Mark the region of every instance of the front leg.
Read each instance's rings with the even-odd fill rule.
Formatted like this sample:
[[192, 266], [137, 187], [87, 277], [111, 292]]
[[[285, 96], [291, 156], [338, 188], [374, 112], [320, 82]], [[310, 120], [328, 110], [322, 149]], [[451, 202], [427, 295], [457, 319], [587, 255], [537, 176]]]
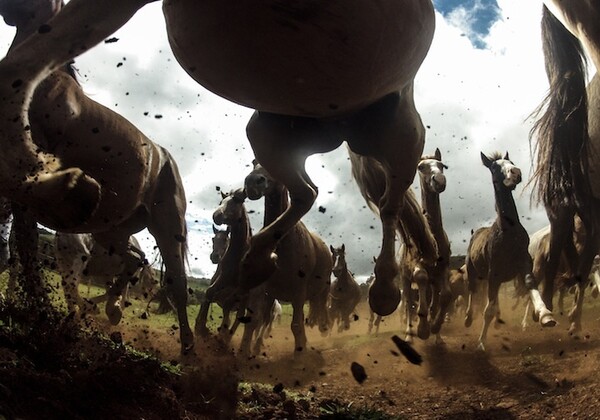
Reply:
[[[30, 206], [33, 210], [40, 209], [39, 216], [43, 216], [46, 210], [49, 220], [61, 220], [69, 227], [70, 217], [76, 217], [75, 221], [81, 223], [92, 213], [99, 199], [99, 186], [96, 181], [86, 176], [77, 168], [70, 168], [56, 173], [58, 166], [55, 158], [41, 154], [32, 140], [28, 115], [30, 103], [37, 85], [51, 73], [65, 63], [103, 40], [123, 25], [147, 0], [126, 0], [115, 2], [108, 0], [89, 1], [85, 0], [73, 0], [47, 24], [53, 29], [45, 33], [37, 32], [13, 49], [0, 63], [0, 114], [4, 118], [0, 128], [0, 146], [4, 152], [4, 158], [0, 164], [0, 180], [3, 195]], [[83, 203], [86, 211], [80, 210]], [[56, 202], [62, 203], [57, 207]]]
[[250, 249], [242, 261], [241, 286], [248, 290], [267, 280], [276, 269], [276, 249], [279, 242], [300, 220], [311, 208], [317, 196], [317, 187], [305, 171], [305, 162], [308, 156], [320, 152], [330, 151], [338, 147], [341, 142], [324, 134], [320, 121], [309, 118], [296, 118], [268, 113], [256, 112], [251, 119], [247, 128], [247, 135], [257, 160], [275, 180], [282, 183], [288, 189], [290, 201], [289, 207], [274, 221], [252, 237]]
[[404, 197], [415, 176], [418, 160], [423, 152], [425, 133], [424, 127], [414, 104], [413, 95], [413, 86], [411, 82], [402, 92], [390, 94], [353, 117], [348, 136], [349, 147], [354, 153], [375, 159], [381, 166], [385, 179], [383, 194], [378, 203], [375, 203], [379, 209], [383, 233], [381, 249], [374, 268], [375, 278], [369, 290], [369, 303], [374, 312], [383, 316], [391, 314], [397, 307], [400, 301], [400, 292], [394, 281], [398, 274], [398, 266], [396, 260], [396, 233], [399, 227], [399, 220], [404, 202]]

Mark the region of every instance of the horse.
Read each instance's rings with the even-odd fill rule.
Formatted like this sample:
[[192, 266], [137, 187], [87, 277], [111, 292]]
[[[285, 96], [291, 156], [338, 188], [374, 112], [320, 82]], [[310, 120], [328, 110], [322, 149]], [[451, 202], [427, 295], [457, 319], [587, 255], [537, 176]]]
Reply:
[[[27, 133], [29, 153], [17, 152], [21, 174], [20, 187], [13, 188], [19, 172], [4, 174], [13, 180], [1, 187], [4, 196], [26, 208], [28, 215], [53, 230], [68, 233], [90, 233], [100, 246], [122, 258], [124, 269], [109, 291], [106, 312], [112, 324], [118, 324], [122, 314], [117, 301], [131, 274], [136, 271], [139, 259], [127, 250], [130, 236], [146, 227], [155, 239], [166, 268], [165, 278], [177, 308], [182, 354], [193, 348], [193, 335], [189, 326], [186, 309], [188, 291], [185, 271], [187, 230], [185, 220], [186, 199], [177, 165], [169, 152], [153, 142], [125, 118], [88, 98], [75, 78], [71, 65], [43, 65], [48, 71], [35, 77], [35, 87], [28, 91], [23, 115]], [[71, 3], [63, 9], [60, 1], [23, 2], [11, 0], [2, 0], [0, 4], [0, 13], [7, 23], [17, 27], [17, 33], [9, 52], [3, 61], [7, 63], [20, 55], [19, 51], [29, 50], [28, 41], [57, 21], [74, 22], [70, 17]], [[52, 166], [64, 168], [55, 173], [47, 164], [34, 168], [29, 155], [33, 152], [37, 156], [54, 156]], [[50, 184], [57, 188], [43, 199], [38, 193]], [[2, 123], [0, 137], [7, 140], [5, 128], [15, 125]], [[23, 200], [19, 189], [26, 188], [31, 199]], [[35, 246], [22, 246], [18, 253], [32, 252]], [[36, 63], [44, 54], [38, 51], [34, 54]], [[28, 67], [19, 59], [18, 68]], [[44, 172], [28, 178], [40, 169]], [[35, 140], [35, 153], [31, 148]], [[11, 112], [2, 115], [18, 115]]]
[[339, 333], [350, 328], [350, 318], [361, 299], [361, 293], [360, 288], [353, 275], [348, 269], [345, 257], [345, 243], [339, 247], [334, 247], [330, 244], [330, 249], [333, 259], [333, 267], [332, 272], [335, 278], [330, 287], [330, 305], [329, 303], [330, 332], [335, 324], [337, 321]]
[[[238, 328], [241, 317], [245, 310], [245, 301], [236, 293], [240, 271], [239, 263], [249, 248], [252, 234], [249, 218], [244, 205], [246, 195], [243, 189], [237, 189], [227, 193], [221, 193], [221, 202], [213, 214], [213, 221], [218, 225], [227, 224], [227, 230], [218, 230], [213, 227], [215, 235], [213, 239], [213, 251], [210, 259], [214, 261], [212, 255], [221, 255], [215, 272], [205, 293], [195, 324], [195, 334], [199, 336], [206, 336], [209, 332], [207, 326], [208, 313], [211, 303], [215, 302], [222, 308], [223, 312], [222, 320], [218, 330], [224, 340], [228, 341]], [[230, 314], [234, 310], [238, 315], [232, 325], [230, 325]], [[226, 249], [222, 251], [215, 247], [226, 244]], [[228, 237], [223, 238], [222, 232], [229, 233]], [[214, 239], [219, 235], [219, 240]]]
[[[89, 286], [93, 279], [94, 283], [104, 285], [109, 291], [112, 286], [114, 280], [123, 270], [123, 262], [120, 255], [112, 254], [95, 241], [91, 234], [77, 234], [57, 232], [54, 239], [54, 251], [58, 272], [62, 279], [61, 283], [64, 293], [68, 311], [80, 315], [97, 312], [97, 303], [107, 300], [108, 293], [89, 299], [83, 299], [80, 294], [78, 286], [82, 280], [86, 280]], [[145, 299], [149, 299], [156, 284], [149, 265], [137, 239], [132, 235], [129, 239], [128, 252], [133, 255], [137, 255], [138, 261], [136, 272], [131, 273], [124, 295], [120, 296], [116, 303], [121, 308], [125, 306], [132, 285], [139, 289], [138, 294]]]
[[229, 242], [229, 234], [230, 232], [229, 227], [225, 230], [218, 230], [213, 224], [213, 233], [214, 235], [212, 239], [212, 250], [210, 255], [210, 259], [213, 264], [218, 264], [222, 258], [228, 246]]
[[[327, 306], [329, 296], [333, 263], [329, 248], [317, 234], [308, 230], [304, 223], [298, 221], [292, 230], [280, 239], [277, 249], [277, 270], [265, 280], [267, 294], [283, 302], [292, 302], [292, 330], [295, 340], [295, 356], [300, 356], [306, 347], [305, 323], [310, 327], [318, 325], [321, 334], [327, 334], [330, 324]], [[262, 165], [254, 161], [252, 171], [245, 177], [244, 188], [248, 198], [252, 200], [264, 199], [264, 229], [288, 209], [290, 204], [287, 188], [280, 182], [276, 181]], [[303, 308], [307, 300], [310, 306], [308, 317], [305, 322]], [[244, 335], [248, 328], [251, 332], [252, 323], [247, 323], [245, 327]]]
[[450, 269], [448, 280], [452, 297], [451, 301], [452, 303], [447, 312], [447, 317], [449, 318], [454, 315], [459, 308], [466, 309], [466, 304], [468, 300], [468, 280], [466, 274], [466, 265], [464, 265], [456, 269]]
[[[540, 283], [543, 285], [543, 290], [548, 289], [558, 291], [558, 307], [561, 314], [564, 310], [563, 302], [565, 294], [574, 286], [577, 290], [575, 303], [568, 315], [570, 325], [568, 331], [570, 335], [577, 335], [581, 330], [581, 321], [583, 306], [584, 293], [588, 283], [594, 279], [593, 272], [595, 270], [590, 270], [590, 274], [587, 281], [583, 282], [575, 281], [576, 277], [572, 273], [568, 258], [565, 252], [561, 254], [557, 272], [554, 278], [548, 278], [543, 276], [547, 271], [546, 267], [550, 262], [549, 258], [551, 247], [551, 225], [548, 225], [531, 235], [531, 239], [529, 247], [529, 252], [533, 260], [533, 272], [535, 277], [542, 279]], [[586, 237], [582, 220], [576, 215], [574, 221], [573, 242], [579, 254], [585, 245]], [[526, 318], [529, 310], [529, 302], [528, 302], [522, 324], [523, 329], [527, 327], [527, 322]]]
[[448, 167], [443, 163], [440, 150], [436, 148], [433, 155], [425, 155], [421, 157], [417, 167], [421, 189], [421, 203], [424, 214], [436, 243], [438, 258], [435, 264], [429, 271], [432, 287], [431, 317], [440, 325], [432, 325], [432, 329], [439, 332], [445, 319], [452, 299], [452, 295], [449, 282], [449, 268], [451, 252], [450, 242], [443, 226], [440, 199], [440, 194], [446, 190], [446, 178], [444, 172]]
[[487, 281], [487, 302], [484, 312], [484, 322], [479, 339], [478, 348], [485, 351], [485, 344], [489, 325], [495, 316], [500, 321], [498, 295], [501, 284], [509, 281], [516, 277], [518, 291], [527, 290], [534, 306], [534, 315], [543, 327], [551, 327], [557, 324], [551, 312], [545, 305], [537, 288], [537, 283], [533, 275], [533, 263], [528, 251], [529, 236], [520, 222], [512, 192], [521, 181], [521, 170], [510, 160], [508, 152], [503, 156], [497, 152], [489, 157], [481, 153], [481, 162], [491, 172], [495, 196], [496, 218], [491, 226], [477, 229], [472, 235], [469, 243], [465, 260], [469, 291], [469, 296], [465, 318], [465, 326], [470, 327], [473, 315], [473, 298], [477, 290], [478, 282]]
[[[432, 0], [374, 1], [341, 1], [286, 4], [274, 0], [242, 4], [217, 0], [163, 0], [163, 8], [170, 45], [177, 60], [193, 79], [216, 94], [237, 103], [256, 110], [247, 125], [247, 136], [256, 158], [274, 178], [286, 185], [292, 203], [279, 217], [253, 237], [250, 250], [244, 258], [242, 281], [247, 290], [267, 279], [276, 268], [274, 252], [280, 241], [310, 209], [316, 200], [317, 187], [305, 171], [305, 160], [312, 154], [332, 151], [346, 141], [353, 151], [377, 161], [382, 167], [385, 183], [381, 205], [382, 242], [375, 270], [377, 277], [370, 291], [370, 304], [377, 313], [386, 315], [396, 310], [401, 294], [394, 282], [398, 269], [396, 260], [395, 231], [405, 192], [413, 180], [424, 143], [425, 129], [414, 102], [414, 79], [431, 46], [435, 27], [435, 15]], [[73, 0], [48, 24], [53, 30], [34, 34], [7, 55], [0, 65], [0, 80], [9, 81], [0, 86], [0, 114], [11, 117], [1, 128], [0, 143], [11, 146], [0, 166], [0, 193], [30, 206], [50, 226], [61, 227], [95, 219], [100, 209], [100, 176], [56, 153], [39, 152], [31, 132], [21, 129], [29, 126], [29, 104], [37, 85], [60, 66], [107, 38], [150, 0], [121, 0], [118, 4]]]
[[[595, 2], [563, 2], [556, 0], [544, 0], [542, 20], [542, 38], [549, 89], [548, 95], [534, 113], [537, 119], [530, 133], [530, 141], [535, 142], [537, 163], [532, 181], [536, 189], [536, 200], [544, 204], [550, 223], [550, 243], [544, 277], [548, 287], [543, 290], [544, 303], [552, 310], [553, 282], [559, 270], [561, 255], [565, 254], [574, 281], [582, 285], [587, 281], [594, 258], [600, 248], [600, 181], [596, 168], [600, 162], [600, 79], [596, 73], [587, 85], [587, 55], [591, 58], [596, 69], [600, 68], [600, 33], [599, 28], [600, 6]], [[578, 253], [573, 238], [575, 214], [581, 218], [586, 234], [585, 242]]]

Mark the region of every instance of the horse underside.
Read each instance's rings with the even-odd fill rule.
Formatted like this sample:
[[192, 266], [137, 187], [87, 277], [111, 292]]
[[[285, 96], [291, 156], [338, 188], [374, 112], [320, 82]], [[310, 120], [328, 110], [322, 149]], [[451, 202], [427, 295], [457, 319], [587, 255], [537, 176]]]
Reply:
[[[250, 108], [277, 114], [316, 117], [331, 117], [345, 115], [364, 108], [390, 93], [399, 91], [413, 79], [430, 46], [434, 27], [433, 7], [429, 1], [411, 0], [388, 2], [379, 0], [371, 2], [350, 1], [312, 2], [290, 5], [271, 0], [244, 4], [228, 1], [165, 0], [163, 4], [169, 38], [173, 52], [183, 68], [200, 84], [219, 95]], [[225, 24], [230, 30], [222, 31]]]

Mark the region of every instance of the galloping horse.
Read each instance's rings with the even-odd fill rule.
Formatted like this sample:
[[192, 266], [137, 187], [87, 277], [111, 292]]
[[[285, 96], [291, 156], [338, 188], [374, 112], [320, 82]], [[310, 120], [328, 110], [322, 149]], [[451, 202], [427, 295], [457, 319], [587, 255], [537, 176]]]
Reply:
[[[600, 163], [600, 79], [597, 72], [586, 89], [587, 78], [586, 55], [590, 57], [596, 69], [600, 69], [600, 3], [593, 1], [572, 1], [544, 0], [542, 24], [542, 33], [546, 70], [550, 86], [548, 96], [537, 112], [540, 117], [533, 127], [531, 138], [537, 140], [537, 167], [533, 179], [537, 187], [537, 198], [544, 204], [551, 226], [550, 248], [544, 278], [547, 284], [543, 291], [543, 298], [548, 308], [552, 310], [553, 281], [556, 276], [563, 252], [576, 282], [582, 284], [587, 280], [594, 258], [600, 247], [600, 179], [597, 168]], [[576, 214], [581, 218], [586, 232], [586, 240], [579, 254], [573, 241], [574, 218]]]
[[[310, 326], [318, 325], [320, 331], [325, 335], [330, 325], [327, 308], [333, 263], [328, 247], [316, 233], [309, 231], [300, 220], [279, 242], [277, 249], [277, 270], [266, 279], [266, 293], [282, 302], [291, 302], [293, 311], [291, 328], [295, 339], [295, 355], [304, 350], [306, 346], [305, 324], [303, 307], [305, 302], [309, 302], [310, 306], [306, 324]], [[287, 190], [283, 184], [273, 179], [265, 169], [255, 161], [253, 170], [246, 176], [244, 184], [248, 199], [257, 200], [264, 197], [264, 225], [268, 226], [286, 210], [290, 204]]]
[[[417, 310], [419, 315], [418, 336], [423, 339], [427, 339], [431, 331], [438, 335], [439, 330], [432, 330], [429, 321], [429, 307], [427, 298], [430, 294], [429, 270], [435, 265], [438, 259], [437, 246], [435, 239], [412, 190], [408, 189], [404, 196], [404, 201], [401, 213], [397, 216], [396, 228], [404, 243], [399, 252], [400, 269], [398, 277], [402, 279], [401, 285], [403, 293], [402, 300], [407, 312], [407, 338], [412, 339], [412, 330], [411, 315], [412, 311], [411, 290], [413, 281], [419, 286], [419, 306]], [[379, 205], [383, 199], [385, 188], [385, 173], [380, 163], [371, 158], [358, 155], [350, 150], [349, 152], [353, 176], [359, 187], [361, 193], [374, 212], [381, 212]], [[377, 280], [377, 273], [375, 279], [369, 290], [371, 298], [373, 285]], [[441, 327], [441, 322], [434, 321], [434, 325]], [[387, 298], [396, 301], [391, 295]]]
[[[353, 151], [372, 158], [382, 166], [384, 189], [379, 205], [383, 235], [381, 250], [375, 267], [376, 279], [370, 290], [370, 305], [380, 314], [387, 315], [397, 308], [400, 295], [394, 279], [398, 271], [394, 236], [404, 194], [414, 178], [418, 159], [423, 149], [425, 130], [414, 103], [414, 79], [431, 45], [435, 26], [435, 15], [431, 0], [361, 0], [293, 3], [273, 0], [246, 2], [214, 0], [164, 0], [163, 7], [170, 44], [177, 59], [193, 79], [218, 95], [256, 110], [247, 127], [248, 138], [257, 159], [273, 177], [285, 185], [292, 201], [284, 213], [253, 237], [250, 251], [244, 259], [243, 280], [247, 289], [266, 280], [275, 269], [273, 254], [279, 242], [312, 206], [318, 190], [304, 169], [308, 155], [335, 150], [345, 139]], [[100, 200], [101, 176], [88, 170], [81, 164], [47, 150], [39, 152], [31, 132], [22, 128], [30, 126], [28, 109], [35, 89], [51, 72], [108, 37], [150, 0], [93, 1], [73, 0], [50, 23], [11, 51], [0, 64], [0, 114], [8, 117], [0, 129], [0, 145], [7, 151], [0, 165], [0, 193], [30, 206], [46, 225], [62, 228], [93, 220], [102, 209]]]
[[229, 244], [229, 235], [230, 231], [229, 227], [225, 230], [218, 230], [213, 224], [213, 233], [214, 235], [212, 239], [212, 250], [210, 255], [210, 259], [213, 264], [218, 264], [222, 258]]
[[[138, 257], [137, 270], [133, 273], [125, 273], [122, 266], [123, 262], [120, 255], [111, 253], [96, 242], [91, 234], [73, 234], [57, 232], [54, 241], [54, 251], [58, 271], [61, 277], [68, 310], [77, 314], [96, 311], [95, 304], [107, 299], [108, 295], [104, 294], [88, 300], [83, 299], [79, 293], [78, 286], [82, 280], [87, 279], [89, 284], [92, 278], [110, 289], [116, 276], [125, 276], [127, 294], [130, 290], [129, 284], [137, 285], [145, 299], [150, 299], [152, 291], [155, 285], [151, 269], [137, 239], [133, 236], [129, 237], [128, 253]], [[120, 308], [128, 296], [120, 296], [116, 303]]]
[[350, 318], [361, 298], [361, 293], [360, 288], [353, 275], [348, 269], [345, 257], [345, 243], [338, 247], [330, 246], [333, 259], [333, 267], [332, 272], [335, 278], [330, 287], [330, 303], [329, 307], [330, 315], [330, 332], [333, 328], [336, 321], [338, 324], [338, 332], [350, 329]]
[[[227, 194], [223, 193], [221, 202], [213, 214], [213, 221], [219, 225], [223, 224], [227, 225], [227, 229], [221, 231], [213, 228], [215, 232], [215, 238], [221, 232], [229, 232], [229, 237], [223, 242], [222, 234], [219, 241], [213, 240], [213, 254], [221, 254], [221, 250], [214, 246], [226, 244], [226, 248], [219, 259], [217, 269], [211, 280], [210, 285], [207, 289], [195, 323], [195, 334], [200, 335], [208, 335], [208, 330], [206, 326], [208, 314], [211, 303], [217, 303], [223, 309], [223, 316], [221, 324], [218, 330], [223, 338], [228, 341], [238, 328], [240, 316], [245, 310], [244, 306], [246, 302], [236, 291], [239, 284], [240, 262], [250, 247], [251, 229], [249, 218], [244, 205], [246, 195], [243, 189], [236, 189]], [[230, 315], [231, 311], [236, 311], [237, 315], [234, 323], [230, 325]]]
[[557, 322], [542, 300], [532, 273], [533, 266], [531, 257], [528, 252], [529, 236], [520, 222], [512, 191], [521, 181], [521, 170], [510, 161], [508, 153], [503, 157], [497, 152], [489, 158], [481, 152], [481, 161], [491, 172], [495, 196], [497, 217], [492, 226], [479, 228], [473, 234], [469, 243], [465, 262], [469, 285], [469, 297], [465, 320], [465, 326], [469, 327], [472, 323], [473, 299], [479, 282], [488, 280], [488, 298], [484, 313], [484, 324], [479, 339], [479, 348], [485, 351], [485, 343], [489, 326], [494, 317], [499, 318], [499, 310], [498, 295], [501, 284], [509, 281], [516, 277], [518, 290], [528, 290], [534, 306], [534, 315], [544, 327], [554, 326]]
[[[3, 173], [10, 180], [2, 186], [8, 198], [28, 204], [27, 209], [43, 224], [55, 230], [70, 233], [90, 233], [103, 248], [121, 257], [124, 265], [123, 274], [110, 290], [106, 310], [112, 324], [118, 323], [122, 314], [117, 302], [127, 280], [127, 273], [136, 272], [139, 259], [128, 251], [129, 237], [146, 226], [155, 239], [166, 267], [166, 282], [174, 298], [178, 313], [182, 352], [193, 347], [193, 337], [186, 314], [187, 284], [184, 267], [187, 252], [185, 215], [186, 201], [177, 165], [167, 150], [155, 144], [123, 117], [88, 98], [73, 76], [71, 69], [52, 59], [50, 65], [41, 65], [47, 70], [37, 75], [31, 90], [27, 89], [27, 98], [22, 121], [16, 124], [4, 121], [0, 128], [2, 141], [8, 140], [7, 131], [20, 127], [19, 131], [27, 136], [27, 145], [6, 147], [18, 153], [13, 157], [20, 170]], [[1, 0], [0, 11], [7, 23], [17, 25], [17, 34], [10, 51], [3, 63], [8, 63], [22, 51], [35, 52], [28, 47], [29, 41], [54, 24], [53, 16], [62, 18], [60, 1], [29, 1]], [[60, 163], [65, 169], [55, 173], [46, 165], [34, 169], [31, 153], [57, 156], [53, 165]], [[45, 54], [38, 51], [31, 56], [37, 68]], [[44, 198], [37, 193], [45, 189], [44, 185], [53, 185], [52, 193]], [[24, 67], [31, 68], [19, 59], [19, 72], [25, 77]], [[17, 114], [4, 110], [2, 115], [14, 118]], [[6, 74], [0, 71], [2, 83], [6, 82]], [[22, 193], [30, 194], [30, 199], [23, 200]], [[13, 101], [4, 94], [0, 94], [3, 100]], [[7, 160], [3, 160], [0, 165], [5, 169]], [[41, 169], [43, 173], [29, 177]], [[23, 184], [16, 188], [15, 182]], [[30, 151], [26, 154], [22, 146]]]
[[440, 150], [436, 148], [434, 154], [421, 157], [417, 167], [420, 180], [421, 192], [421, 205], [437, 246], [438, 258], [435, 264], [430, 270], [429, 274], [432, 287], [431, 315], [434, 323], [431, 327], [433, 331], [439, 332], [443, 323], [450, 304], [452, 300], [452, 295], [449, 282], [449, 268], [451, 252], [450, 242], [443, 226], [440, 199], [440, 194], [446, 189], [446, 178], [443, 170], [448, 167], [443, 163]]

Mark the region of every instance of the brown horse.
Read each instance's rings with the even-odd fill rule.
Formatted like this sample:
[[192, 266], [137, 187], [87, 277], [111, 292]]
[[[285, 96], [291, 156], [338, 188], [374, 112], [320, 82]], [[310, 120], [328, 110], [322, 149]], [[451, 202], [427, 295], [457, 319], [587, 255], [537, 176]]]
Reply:
[[218, 264], [222, 258], [229, 244], [229, 237], [230, 231], [229, 227], [225, 230], [218, 230], [213, 224], [213, 233], [214, 235], [212, 239], [212, 250], [210, 255], [210, 259], [213, 264]]
[[417, 167], [419, 176], [421, 189], [421, 205], [437, 246], [438, 258], [435, 264], [429, 271], [430, 280], [432, 285], [431, 317], [434, 321], [431, 327], [432, 332], [439, 333], [452, 299], [449, 281], [449, 267], [451, 252], [450, 242], [443, 226], [440, 199], [440, 194], [446, 190], [446, 178], [444, 172], [448, 167], [443, 163], [440, 150], [436, 148], [434, 154], [422, 156]]
[[[222, 338], [227, 342], [238, 328], [241, 316], [245, 310], [244, 306], [247, 302], [236, 292], [239, 285], [240, 267], [239, 263], [250, 247], [250, 240], [252, 235], [250, 223], [244, 204], [246, 195], [243, 189], [238, 189], [226, 194], [222, 193], [222, 200], [218, 207], [213, 214], [213, 221], [218, 225], [227, 224], [227, 230], [218, 230], [213, 228], [216, 236], [223, 232], [229, 232], [229, 237], [225, 240], [213, 241], [213, 252], [215, 251], [214, 244], [227, 245], [218, 262], [217, 269], [211, 280], [210, 285], [207, 289], [198, 314], [195, 325], [195, 334], [204, 336], [208, 335], [207, 322], [208, 314], [211, 303], [216, 303], [222, 308], [223, 312], [221, 324], [218, 330]], [[233, 310], [237, 313], [234, 323], [230, 326], [230, 315]]]
[[[21, 200], [20, 187], [14, 188], [16, 179], [39, 170], [31, 167], [32, 160], [21, 150], [16, 154], [21, 173], [6, 173], [12, 180], [2, 188], [8, 188], [7, 197], [28, 204], [27, 209], [43, 224], [58, 231], [73, 233], [90, 233], [103, 248], [121, 257], [124, 269], [110, 291], [106, 311], [112, 323], [118, 323], [122, 312], [116, 303], [131, 274], [138, 268], [138, 258], [127, 250], [130, 235], [146, 227], [155, 238], [166, 268], [166, 282], [174, 298], [178, 314], [182, 352], [193, 347], [193, 336], [188, 323], [186, 308], [187, 292], [185, 269], [187, 230], [185, 220], [186, 199], [177, 165], [167, 150], [155, 144], [123, 117], [88, 98], [76, 81], [69, 67], [52, 64], [43, 68], [55, 70], [35, 79], [36, 90], [29, 91], [25, 110], [26, 130], [29, 146], [34, 138], [36, 153], [54, 155], [64, 168], [80, 168], [61, 171], [55, 176], [43, 169], [45, 173], [24, 182], [31, 200]], [[7, 58], [28, 49], [27, 45], [30, 35], [39, 33], [50, 27], [49, 18], [62, 16], [60, 1], [46, 1], [24, 2], [12, 0], [1, 0], [0, 12], [8, 23], [17, 26], [17, 34]], [[38, 186], [47, 185], [45, 180], [38, 184], [36, 180], [45, 179], [58, 188], [57, 192], [39, 201]], [[6, 129], [14, 124], [4, 122], [0, 128], [6, 135]], [[19, 253], [36, 248], [23, 246]], [[35, 55], [35, 62], [43, 55], [38, 51]], [[66, 194], [58, 193], [65, 188], [70, 192]], [[17, 66], [23, 70], [24, 61]]]
[[361, 299], [361, 293], [360, 288], [353, 275], [348, 269], [345, 257], [345, 243], [338, 247], [329, 246], [333, 259], [333, 266], [332, 273], [336, 279], [331, 283], [330, 294], [329, 316], [330, 320], [330, 332], [333, 328], [336, 321], [338, 324], [338, 332], [350, 329], [350, 319], [357, 306]]
[[[282, 302], [291, 302], [293, 311], [291, 328], [295, 339], [295, 355], [306, 349], [305, 323], [310, 326], [318, 325], [320, 332], [326, 334], [330, 325], [327, 308], [333, 263], [328, 247], [316, 233], [309, 231], [300, 220], [286, 235], [282, 237], [276, 250], [277, 256], [277, 270], [266, 279], [266, 293]], [[273, 221], [286, 211], [290, 204], [287, 190], [285, 186], [271, 177], [269, 173], [258, 163], [254, 161], [254, 169], [246, 176], [244, 184], [248, 199], [257, 200], [264, 197], [264, 226], [269, 226]], [[303, 308], [306, 301], [310, 304], [308, 317], [305, 322]], [[246, 336], [246, 328], [253, 327], [249, 322], [245, 327], [244, 335]]]
[[[551, 226], [551, 233], [548, 262], [545, 268], [544, 278], [547, 284], [543, 291], [544, 302], [552, 309], [553, 281], [559, 269], [561, 255], [565, 255], [575, 282], [582, 284], [587, 280], [594, 258], [600, 247], [600, 178], [596, 172], [600, 160], [600, 79], [597, 73], [587, 87], [586, 55], [592, 59], [596, 69], [600, 69], [600, 6], [597, 1], [567, 2], [555, 0], [545, 0], [542, 21], [542, 36], [546, 68], [550, 89], [546, 99], [536, 112], [540, 117], [533, 127], [531, 138], [537, 140], [537, 167], [533, 179], [537, 187], [537, 197], [545, 206]], [[573, 238], [575, 214], [581, 218], [586, 232], [586, 241], [578, 253]]]
[[485, 343], [489, 326], [494, 317], [499, 318], [498, 292], [502, 283], [507, 282], [516, 277], [518, 290], [527, 290], [534, 305], [534, 315], [544, 327], [554, 326], [556, 322], [542, 300], [532, 273], [533, 265], [528, 249], [529, 243], [529, 236], [520, 222], [512, 192], [521, 181], [521, 170], [510, 161], [508, 153], [503, 157], [497, 152], [489, 158], [481, 152], [481, 161], [491, 172], [495, 196], [497, 217], [492, 226], [479, 228], [473, 234], [469, 243], [466, 259], [466, 268], [469, 286], [469, 297], [465, 321], [467, 328], [472, 324], [473, 298], [477, 290], [478, 282], [487, 281], [488, 286], [487, 304], [484, 311], [484, 324], [479, 339], [479, 348], [485, 351]]
[[[192, 78], [218, 95], [256, 110], [246, 130], [256, 158], [273, 177], [285, 185], [291, 197], [291, 205], [275, 220], [254, 237], [243, 268], [243, 279], [247, 289], [263, 281], [276, 269], [273, 254], [279, 242], [312, 206], [318, 190], [305, 171], [305, 160], [309, 155], [335, 150], [345, 139], [353, 150], [380, 163], [384, 176], [384, 193], [379, 203], [383, 235], [381, 250], [375, 268], [377, 277], [370, 291], [372, 307], [380, 314], [389, 314], [396, 308], [400, 298], [394, 279], [398, 271], [394, 236], [404, 194], [414, 178], [417, 162], [423, 148], [425, 130], [414, 104], [414, 79], [431, 45], [435, 26], [435, 15], [431, 0], [364, 1], [360, 0], [284, 4], [275, 0], [242, 3], [217, 0], [164, 0], [163, 7], [169, 39], [176, 58]], [[0, 129], [0, 143], [11, 146], [0, 164], [1, 193], [30, 206], [50, 226], [63, 227], [93, 219], [100, 210], [100, 176], [56, 153], [40, 153], [29, 131], [22, 128], [30, 125], [28, 108], [36, 86], [54, 70], [108, 37], [150, 0], [95, 1], [73, 0], [47, 26], [12, 51], [0, 64], [0, 107], [0, 114], [10, 118]]]

